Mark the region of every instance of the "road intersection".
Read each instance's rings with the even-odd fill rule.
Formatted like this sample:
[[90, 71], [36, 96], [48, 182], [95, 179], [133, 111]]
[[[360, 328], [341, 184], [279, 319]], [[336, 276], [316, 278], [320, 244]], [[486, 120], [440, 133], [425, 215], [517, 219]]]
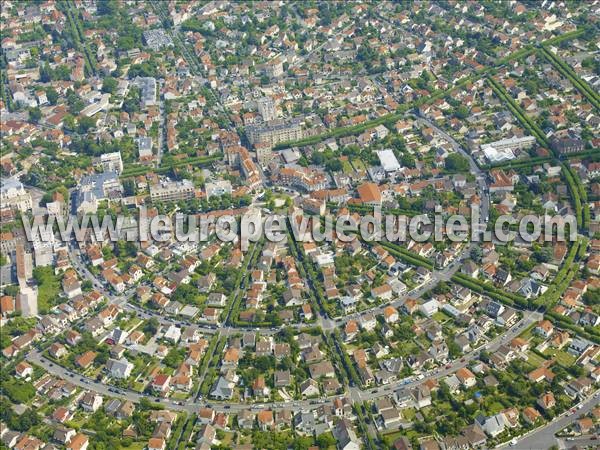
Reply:
[[[339, 396], [324, 396], [319, 399], [255, 404], [213, 401], [197, 397], [184, 401], [157, 397], [127, 389], [117, 388], [76, 373], [45, 358], [40, 350], [34, 349], [27, 354], [26, 360], [42, 367], [49, 373], [73, 383], [83, 389], [94, 391], [102, 395], [125, 399], [138, 403], [145, 399], [173, 410], [195, 413], [202, 407], [209, 406], [218, 411], [238, 412], [249, 409], [289, 409], [295, 412], [314, 410], [322, 404], [331, 402]], [[520, 334], [526, 328], [542, 318], [542, 314], [534, 311], [522, 311], [523, 318], [505, 333], [447, 365], [419, 375], [399, 380], [373, 389], [365, 390], [355, 387], [348, 387], [348, 394], [354, 402], [372, 401], [391, 394], [410, 390], [427, 380], [437, 380], [445, 378], [478, 358], [482, 350], [493, 352]], [[366, 315], [379, 315], [388, 306], [399, 307], [410, 297], [417, 298], [442, 282], [449, 281], [460, 268], [463, 262], [478, 243], [474, 242], [464, 247], [452, 263], [441, 269], [434, 269], [429, 281], [387, 304], [380, 305], [354, 314], [332, 319], [319, 311], [317, 322], [325, 332], [342, 327], [350, 320], [357, 320]], [[134, 290], [130, 289], [118, 295], [113, 294], [88, 269], [75, 242], [69, 248], [69, 255], [74, 268], [85, 279], [91, 280], [95, 288], [105, 296], [109, 302], [144, 319], [154, 318], [163, 326], [177, 325], [181, 326], [189, 324], [136, 305], [128, 301], [134, 294]], [[481, 204], [479, 227], [483, 230], [487, 225], [490, 201], [486, 183], [486, 177], [470, 155], [450, 136], [427, 119], [417, 118], [419, 124], [432, 128], [451, 144], [455, 151], [467, 158], [472, 172], [476, 177]], [[524, 437], [519, 448], [534, 448], [541, 443], [553, 445], [555, 432], [563, 428], [573, 420], [573, 415], [566, 414]], [[195, 323], [201, 333], [223, 336], [230, 336], [246, 332], [257, 332], [256, 328], [246, 328], [227, 326], [220, 327]], [[260, 329], [261, 334], [272, 335], [280, 331], [277, 327]], [[581, 412], [585, 412], [599, 401], [586, 401]], [[305, 328], [307, 324], [291, 324], [297, 329]], [[236, 290], [232, 298], [236, 299], [244, 282]]]

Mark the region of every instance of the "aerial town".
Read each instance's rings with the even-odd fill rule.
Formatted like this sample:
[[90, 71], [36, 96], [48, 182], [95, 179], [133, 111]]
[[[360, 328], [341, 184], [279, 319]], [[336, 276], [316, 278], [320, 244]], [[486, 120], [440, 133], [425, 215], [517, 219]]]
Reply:
[[[337, 449], [342, 450], [599, 449], [600, 437], [600, 1], [349, 1], [1, 0], [0, 67], [0, 449], [31, 450]], [[293, 227], [306, 217], [326, 226], [330, 217], [357, 220], [376, 211], [410, 219], [461, 216], [477, 231], [492, 231], [501, 217], [519, 223], [534, 215], [567, 221], [571, 238], [455, 241], [447, 235], [425, 239], [346, 239], [337, 230], [330, 239], [297, 240]], [[171, 217], [218, 218], [293, 214], [279, 239], [220, 239], [213, 223], [202, 240], [140, 239], [143, 218]], [[120, 219], [118, 232], [84, 230], [63, 240], [62, 220]], [[24, 226], [37, 220], [51, 224], [32, 236]], [[536, 226], [519, 227], [524, 236]]]

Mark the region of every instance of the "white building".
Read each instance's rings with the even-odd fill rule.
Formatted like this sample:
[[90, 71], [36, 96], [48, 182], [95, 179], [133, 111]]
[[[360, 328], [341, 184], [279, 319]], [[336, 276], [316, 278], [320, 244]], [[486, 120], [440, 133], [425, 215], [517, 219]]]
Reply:
[[22, 212], [25, 212], [32, 209], [32, 198], [29, 192], [24, 187], [22, 183], [16, 179], [12, 178], [8, 178], [3, 180], [0, 191], [0, 207], [2, 210], [15, 208]]
[[193, 183], [189, 180], [184, 180], [180, 181], [164, 181], [150, 187], [150, 195], [152, 201], [168, 201], [187, 200], [193, 198], [195, 194], [195, 189]]
[[119, 174], [123, 172], [123, 164], [120, 152], [114, 152], [110, 153], [104, 154], [100, 156], [100, 162], [102, 166], [104, 172], [115, 172]]
[[91, 104], [86, 107], [81, 111], [81, 115], [88, 117], [92, 117], [100, 111], [108, 109], [110, 96], [109, 94], [103, 94], [100, 99], [100, 100]]
[[20, 286], [20, 291], [17, 297], [17, 302], [18, 308], [21, 312], [24, 318], [37, 316], [38, 312], [38, 292], [37, 287], [28, 285], [22, 282]]
[[232, 186], [230, 181], [226, 180], [220, 180], [213, 182], [207, 182], [205, 186], [207, 200], [213, 197], [219, 197], [225, 194], [232, 194]]
[[536, 140], [534, 136], [525, 136], [523, 137], [513, 137], [481, 145], [481, 149], [488, 160], [492, 163], [500, 162], [516, 158], [513, 151], [531, 148], [534, 144]]
[[133, 80], [133, 84], [140, 88], [141, 92], [141, 104], [142, 108], [146, 108], [157, 104], [156, 100], [157, 94], [157, 82], [155, 78], [151, 77], [137, 77]]
[[277, 116], [275, 104], [271, 98], [267, 97], [264, 97], [257, 100], [257, 105], [258, 111], [261, 116], [265, 122], [275, 120]]
[[109, 359], [107, 362], [106, 367], [111, 376], [115, 378], [124, 379], [129, 377], [134, 367], [135, 366], [124, 357], [119, 360], [113, 359]]
[[396, 157], [394, 153], [391, 149], [386, 149], [377, 152], [378, 157], [383, 168], [387, 173], [391, 172], [395, 172], [400, 170], [401, 166]]
[[164, 336], [164, 338], [173, 342], [176, 343], [180, 340], [181, 336], [181, 330], [177, 327], [175, 325], [171, 325], [167, 330]]
[[149, 137], [140, 137], [138, 140], [138, 150], [139, 158], [143, 158], [152, 156], [152, 149], [153, 143], [151, 138]]
[[515, 156], [511, 149], [506, 149], [500, 150], [495, 148], [488, 144], [489, 145], [482, 146], [481, 148], [487, 160], [492, 164], [499, 163], [511, 160], [515, 158]]
[[430, 317], [437, 312], [438, 312], [439, 308], [439, 303], [437, 300], [433, 299], [420, 305], [419, 308], [420, 312], [422, 312], [425, 316]]

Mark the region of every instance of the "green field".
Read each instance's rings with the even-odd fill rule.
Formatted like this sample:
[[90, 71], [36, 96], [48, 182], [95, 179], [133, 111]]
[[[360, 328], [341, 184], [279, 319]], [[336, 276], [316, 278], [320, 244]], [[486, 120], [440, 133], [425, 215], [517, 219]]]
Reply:
[[33, 272], [34, 278], [38, 284], [38, 308], [40, 313], [45, 314], [57, 303], [58, 297], [61, 291], [61, 281], [59, 276], [54, 274], [54, 269], [50, 266], [43, 267], [36, 267]]

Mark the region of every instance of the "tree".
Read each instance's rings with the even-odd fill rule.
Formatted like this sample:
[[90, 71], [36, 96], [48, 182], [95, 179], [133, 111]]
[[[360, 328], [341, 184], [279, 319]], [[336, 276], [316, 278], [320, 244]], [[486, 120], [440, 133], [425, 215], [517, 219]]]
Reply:
[[319, 448], [323, 449], [324, 448], [328, 448], [335, 445], [336, 444], [336, 440], [335, 439], [331, 433], [324, 433], [317, 436], [316, 440]]
[[51, 86], [47, 88], [46, 89], [46, 96], [48, 100], [51, 105], [56, 105], [58, 100], [59, 96], [58, 92], [52, 87]]
[[39, 72], [40, 74], [40, 81], [44, 83], [50, 82], [53, 78], [53, 72], [51, 68], [47, 62], [46, 64], [45, 64], [41, 67]]
[[592, 306], [596, 305], [600, 305], [600, 289], [589, 289], [583, 296], [583, 302], [587, 305]]
[[469, 169], [469, 163], [467, 159], [461, 155], [457, 153], [451, 153], [446, 159], [445, 163], [445, 167], [448, 171], [455, 172], [467, 172]]
[[180, 366], [183, 361], [184, 357], [183, 353], [183, 349], [176, 348], [172, 348], [164, 359], [163, 358], [163, 363], [167, 366], [172, 368], [176, 368]]
[[171, 301], [178, 301], [184, 304], [196, 303], [198, 296], [198, 290], [191, 285], [182, 283], [176, 288], [171, 297]]
[[158, 331], [160, 325], [158, 321], [155, 317], [151, 317], [145, 324], [143, 328], [144, 332], [150, 335], [155, 335]]
[[76, 125], [75, 117], [74, 116], [70, 114], [66, 114], [63, 119], [63, 125], [66, 130], [71, 131], [75, 131]]
[[102, 91], [110, 94], [114, 93], [118, 86], [118, 82], [115, 78], [111, 77], [105, 77], [103, 81], [102, 87]]
[[115, 0], [99, 0], [97, 3], [97, 10], [98, 14], [103, 15], [114, 15], [116, 11], [117, 13], [118, 8], [117, 1]]
[[30, 108], [28, 112], [30, 122], [34, 123], [38, 123], [41, 119], [42, 115], [41, 111], [39, 107], [33, 107], [35, 108]]
[[343, 167], [342, 162], [338, 159], [331, 159], [327, 161], [325, 165], [327, 170], [333, 172], [337, 172], [341, 171]]
[[464, 119], [468, 116], [469, 112], [468, 108], [465, 106], [463, 105], [459, 105], [454, 112], [454, 116], [459, 119]]
[[400, 159], [400, 163], [405, 167], [407, 167], [412, 169], [416, 167], [416, 162], [415, 157], [411, 154], [407, 153], [403, 153]]
[[96, 126], [96, 121], [91, 117], [81, 117], [79, 120], [78, 127], [78, 131], [80, 134], [84, 134], [88, 132], [88, 131]]

